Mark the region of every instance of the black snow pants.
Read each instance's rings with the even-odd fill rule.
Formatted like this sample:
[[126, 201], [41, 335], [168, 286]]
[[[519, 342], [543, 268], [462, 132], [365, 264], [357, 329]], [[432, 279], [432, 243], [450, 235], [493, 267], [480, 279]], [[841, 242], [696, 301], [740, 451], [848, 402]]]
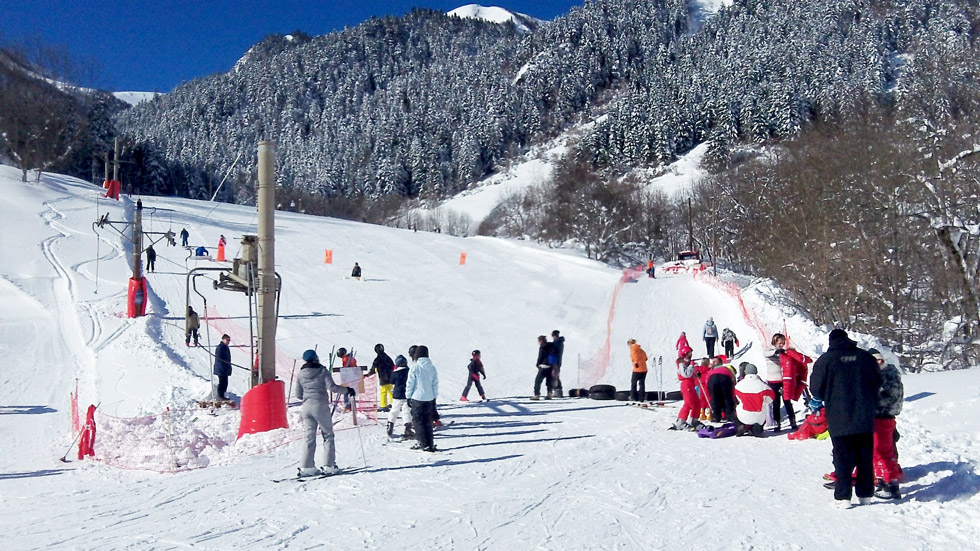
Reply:
[[836, 475], [835, 494], [835, 500], [850, 500], [852, 493], [852, 474], [856, 466], [857, 472], [857, 477], [854, 491], [859, 498], [872, 496], [874, 489], [873, 458], [874, 437], [873, 433], [838, 436], [831, 436], [833, 447], [833, 461]]
[[721, 420], [721, 414], [724, 413], [726, 421], [738, 424], [735, 415], [734, 380], [729, 376], [722, 374], [716, 374], [709, 377], [707, 382], [708, 392], [711, 411], [711, 421], [718, 422]]
[[630, 398], [631, 401], [645, 401], [646, 397], [645, 386], [645, 380], [648, 372], [633, 372], [631, 377]]

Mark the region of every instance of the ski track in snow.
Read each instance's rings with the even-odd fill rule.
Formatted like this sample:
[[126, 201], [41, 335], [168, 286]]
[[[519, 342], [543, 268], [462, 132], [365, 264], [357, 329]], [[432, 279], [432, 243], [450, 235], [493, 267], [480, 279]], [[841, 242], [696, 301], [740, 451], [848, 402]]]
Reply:
[[[166, 407], [182, 409], [210, 392], [211, 356], [183, 346], [185, 250], [163, 246], [158, 252], [163, 271], [151, 274], [148, 317], [124, 320], [129, 249], [117, 233], [90, 231], [96, 209], [120, 221], [131, 217], [132, 201], [98, 201], [99, 189], [69, 178], [45, 175], [41, 184], [22, 184], [11, 169], [0, 167], [5, 193], [0, 208], [32, 249], [0, 234], [0, 246], [17, 252], [0, 259], [0, 299], [15, 307], [0, 312], [0, 351], [8, 361], [0, 388], [0, 428], [11, 447], [0, 461], [0, 524], [7, 548], [286, 549], [340, 546], [352, 549], [904, 549], [973, 548], [980, 537], [979, 429], [972, 414], [980, 404], [980, 382], [973, 372], [907, 375], [905, 412], [899, 417], [901, 461], [906, 472], [903, 500], [838, 511], [819, 475], [830, 470], [830, 442], [790, 442], [784, 437], [703, 440], [690, 433], [665, 430], [677, 413], [676, 407], [645, 411], [615, 402], [570, 399], [530, 402], [537, 336], [558, 327], [568, 339], [562, 376], [566, 391], [579, 386], [578, 359], [591, 359], [605, 342], [607, 311], [619, 272], [574, 256], [528, 244], [481, 238], [466, 239], [277, 213], [277, 269], [285, 280], [279, 344], [295, 356], [313, 346], [357, 349], [359, 363], [370, 364], [377, 341], [394, 357], [413, 343], [428, 343], [440, 375], [440, 413], [455, 424], [435, 433], [436, 444], [447, 453], [431, 455], [384, 446], [383, 423], [337, 432], [338, 462], [343, 466], [368, 466], [363, 472], [297, 484], [273, 484], [297, 468], [297, 408], [289, 408], [290, 430], [236, 440], [238, 411], [175, 410], [169, 432], [134, 432]], [[622, 288], [613, 317], [609, 366], [600, 382], [628, 389], [630, 366], [626, 339], [636, 338], [651, 359], [647, 390], [678, 389], [673, 363], [677, 335], [684, 329], [697, 355], [705, 353], [699, 333], [708, 315], [746, 341], [758, 341], [744, 359], [762, 366], [764, 347], [730, 296], [685, 276], [641, 279]], [[169, 198], [146, 198], [149, 228], [187, 226], [193, 242], [212, 246], [220, 233], [228, 236], [230, 257], [240, 233], [254, 231], [254, 209]], [[102, 400], [102, 413], [134, 419], [127, 435], [126, 420], [102, 424], [96, 454], [121, 463], [57, 461], [69, 443], [66, 402], [78, 376], [83, 406]], [[793, 313], [768, 304], [771, 289], [760, 287], [746, 298], [774, 328], [786, 323], [801, 348], [818, 352], [824, 347], [824, 332]], [[458, 403], [470, 349], [483, 350], [490, 403]], [[248, 306], [237, 294], [210, 293], [209, 298], [229, 320], [243, 320]], [[157, 460], [199, 468], [175, 474], [149, 472]], [[355, 260], [365, 267], [365, 282], [346, 279]], [[244, 376], [236, 369], [230, 393], [245, 394]], [[334, 249], [334, 265], [322, 265], [323, 249]], [[242, 364], [246, 354], [235, 348], [232, 360]], [[464, 268], [456, 261], [463, 250], [470, 255]]]

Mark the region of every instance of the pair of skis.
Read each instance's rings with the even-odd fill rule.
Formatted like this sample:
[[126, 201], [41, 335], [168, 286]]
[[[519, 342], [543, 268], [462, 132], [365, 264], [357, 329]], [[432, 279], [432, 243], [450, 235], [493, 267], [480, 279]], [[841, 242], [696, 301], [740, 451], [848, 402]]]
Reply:
[[365, 470], [368, 467], [357, 467], [353, 468], [349, 468], [341, 469], [333, 473], [324, 473], [316, 475], [306, 476], [299, 476], [299, 475], [291, 477], [278, 479], [273, 479], [272, 482], [279, 483], [290, 481], [297, 482], [305, 482], [324, 479], [345, 474], [350, 474]]

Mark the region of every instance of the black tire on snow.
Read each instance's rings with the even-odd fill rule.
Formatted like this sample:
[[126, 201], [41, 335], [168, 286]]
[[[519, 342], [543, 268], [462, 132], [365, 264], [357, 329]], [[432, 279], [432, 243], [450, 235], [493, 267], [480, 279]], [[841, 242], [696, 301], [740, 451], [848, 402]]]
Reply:
[[614, 397], [616, 401], [630, 401], [630, 391], [626, 390], [621, 391], [614, 392]]
[[646, 391], [646, 401], [658, 401], [662, 400], [667, 401], [678, 401], [683, 399], [681, 395], [680, 391], [667, 391], [662, 394], [658, 391]]
[[590, 394], [595, 393], [615, 393], [616, 389], [613, 385], [597, 384], [590, 387], [589, 392]]
[[588, 389], [571, 389], [569, 392], [569, 397], [581, 398], [588, 397], [589, 393]]
[[615, 400], [615, 393], [611, 392], [596, 392], [589, 389], [589, 398], [596, 400]]

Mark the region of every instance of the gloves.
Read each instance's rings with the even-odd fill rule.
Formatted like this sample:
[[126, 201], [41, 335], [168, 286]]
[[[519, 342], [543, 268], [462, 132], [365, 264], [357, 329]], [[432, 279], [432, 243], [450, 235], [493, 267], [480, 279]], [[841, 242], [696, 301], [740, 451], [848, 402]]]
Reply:
[[347, 391], [348, 395], [353, 397], [356, 393], [354, 389], [355, 388], [348, 388]]
[[482, 373], [482, 377], [485, 381], [486, 376], [485, 373]]

